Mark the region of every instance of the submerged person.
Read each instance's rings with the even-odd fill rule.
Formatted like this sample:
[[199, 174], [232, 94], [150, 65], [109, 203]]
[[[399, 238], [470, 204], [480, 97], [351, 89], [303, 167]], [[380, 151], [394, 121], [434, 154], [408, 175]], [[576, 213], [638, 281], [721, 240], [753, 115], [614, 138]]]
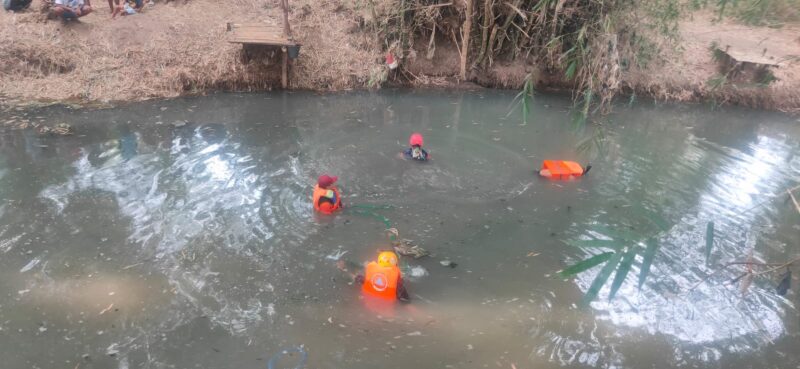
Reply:
[[325, 214], [331, 214], [338, 210], [342, 207], [341, 201], [341, 197], [338, 190], [334, 184], [338, 179], [338, 177], [324, 174], [319, 177], [313, 193], [313, 206], [316, 211]]
[[409, 160], [426, 161], [429, 159], [429, 155], [426, 150], [423, 149], [424, 140], [423, 136], [419, 133], [413, 133], [409, 139], [409, 146], [411, 147], [405, 149], [402, 153], [403, 158]]
[[54, 0], [54, 6], [51, 11], [51, 14], [56, 17], [60, 17], [65, 20], [76, 19], [84, 16], [92, 12], [90, 0]]
[[[362, 291], [365, 295], [379, 298], [383, 300], [392, 301], [399, 300], [405, 302], [410, 301], [410, 297], [404, 285], [401, 271], [398, 265], [398, 257], [393, 251], [382, 251], [378, 256], [378, 260], [369, 262], [365, 268], [364, 275], [351, 275], [356, 283], [361, 284]], [[341, 270], [347, 272], [342, 261], [338, 265]]]

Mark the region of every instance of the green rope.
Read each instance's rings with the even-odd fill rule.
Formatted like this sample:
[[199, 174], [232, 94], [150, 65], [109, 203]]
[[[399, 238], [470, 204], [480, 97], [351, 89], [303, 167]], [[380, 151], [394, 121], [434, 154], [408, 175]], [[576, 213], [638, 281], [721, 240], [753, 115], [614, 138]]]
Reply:
[[357, 204], [348, 206], [350, 208], [362, 209], [375, 210], [380, 210], [393, 209], [394, 207], [393, 205], [385, 204]]
[[391, 224], [389, 220], [385, 217], [372, 211], [366, 210], [353, 209], [353, 213], [355, 214], [370, 217], [372, 217], [379, 220], [380, 221], [385, 225], [387, 229], [391, 228]]
[[[344, 210], [350, 210], [354, 214], [374, 218], [382, 222], [387, 229], [392, 228], [391, 222], [384, 216], [377, 213], [376, 214], [376, 210], [382, 210], [393, 209], [394, 207], [393, 205], [385, 204], [356, 204], [348, 206]], [[396, 238], [393, 234], [389, 237], [393, 242]]]

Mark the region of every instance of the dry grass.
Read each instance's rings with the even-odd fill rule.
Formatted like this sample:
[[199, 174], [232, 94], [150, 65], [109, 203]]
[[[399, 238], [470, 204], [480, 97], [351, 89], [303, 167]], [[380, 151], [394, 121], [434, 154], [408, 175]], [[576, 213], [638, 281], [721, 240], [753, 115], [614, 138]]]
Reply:
[[292, 0], [293, 12], [290, 17], [290, 22], [293, 26], [293, 33], [296, 39], [302, 43], [301, 55], [294, 66], [292, 84], [293, 88], [324, 90], [337, 90], [366, 87], [372, 68], [382, 66], [382, 53], [376, 35], [366, 32], [359, 21], [360, 15], [354, 10], [354, 5], [346, 1], [324, 0]]
[[[280, 85], [279, 57], [275, 51], [258, 51], [246, 57], [241, 46], [226, 42], [225, 24], [229, 21], [251, 22], [260, 21], [275, 24], [280, 20], [277, 2], [241, 0], [227, 3], [211, 0], [195, 0], [188, 2], [159, 3], [143, 13], [111, 20], [107, 4], [96, 0], [93, 4], [96, 12], [82, 18], [80, 22], [45, 21], [43, 15], [34, 10], [19, 14], [0, 12], [0, 42], [7, 47], [0, 48], [0, 59], [5, 63], [0, 69], [0, 91], [8, 98], [19, 100], [125, 101], [174, 96], [211, 90], [268, 90]], [[335, 2], [291, 1], [294, 11], [291, 15], [295, 38], [303, 44], [300, 57], [293, 68], [292, 88], [341, 89], [364, 86], [379, 52], [369, 47], [369, 42], [354, 44], [352, 40], [364, 33], [357, 29], [350, 33], [353, 13], [346, 8], [334, 12]], [[39, 9], [35, 1], [31, 9]]]
[[[642, 95], [652, 96], [659, 99], [677, 101], [698, 101], [711, 100], [720, 104], [734, 104], [751, 107], [800, 113], [800, 57], [800, 43], [792, 43], [792, 38], [800, 32], [800, 27], [788, 25], [780, 29], [764, 27], [753, 27], [727, 21], [719, 23], [712, 22], [713, 14], [701, 13], [680, 23], [681, 34], [680, 50], [663, 52], [663, 60], [659, 63], [651, 63], [645, 70], [633, 69], [624, 74], [623, 83], [630, 89]], [[778, 80], [765, 87], [750, 86], [730, 83], [717, 88], [707, 82], [721, 74], [709, 48], [713, 42], [739, 50], [750, 50], [758, 55], [772, 55], [779, 66], [773, 71]]]
[[[267, 90], [280, 86], [279, 61], [275, 51], [260, 51], [247, 57], [240, 46], [226, 42], [225, 23], [229, 21], [280, 23], [278, 1], [236, 0], [224, 3], [218, 0], [160, 3], [141, 14], [111, 20], [107, 3], [94, 1], [96, 12], [83, 18], [81, 22], [65, 24], [59, 21], [48, 21], [36, 10], [18, 14], [0, 11], [0, 95], [16, 100], [97, 101], [127, 101], [176, 96], [213, 90]], [[383, 67], [383, 56], [389, 34], [396, 36], [397, 29], [388, 29], [393, 12], [390, 0], [375, 0], [374, 14], [367, 0], [290, 0], [293, 11], [290, 16], [294, 36], [303, 46], [292, 70], [292, 88], [320, 90], [338, 90], [367, 87], [371, 74]], [[728, 87], [712, 90], [705, 83], [715, 73], [705, 36], [708, 29], [720, 26], [726, 33], [739, 29], [750, 35], [756, 31], [726, 24], [712, 25], [704, 24], [685, 23], [694, 34], [685, 35], [681, 45], [684, 51], [642, 70], [630, 70], [617, 77], [618, 71], [600, 64], [595, 70], [616, 74], [607, 80], [619, 81], [625, 88], [662, 99], [683, 101], [707, 99], [751, 106], [800, 112], [800, 63], [794, 62], [777, 70], [776, 75], [780, 80], [766, 88]], [[405, 56], [399, 76], [411, 86], [449, 86], [459, 71], [458, 49], [452, 41], [460, 21], [447, 15], [459, 10], [426, 7], [416, 27], [424, 29], [436, 19], [440, 29], [431, 45], [429, 33], [421, 32], [421, 37], [408, 39], [408, 49], [400, 53]], [[486, 86], [520, 88], [527, 73], [534, 73], [541, 87], [552, 85], [574, 87], [574, 82], [565, 82], [562, 70], [548, 71], [535, 62], [520, 58], [512, 61], [486, 59], [491, 66], [475, 76], [478, 82]], [[790, 39], [780, 45], [800, 49], [797, 27], [779, 30], [761, 29], [757, 32], [775, 32]], [[31, 9], [38, 9], [40, 0], [35, 0]], [[429, 45], [435, 46], [435, 53], [430, 53]]]

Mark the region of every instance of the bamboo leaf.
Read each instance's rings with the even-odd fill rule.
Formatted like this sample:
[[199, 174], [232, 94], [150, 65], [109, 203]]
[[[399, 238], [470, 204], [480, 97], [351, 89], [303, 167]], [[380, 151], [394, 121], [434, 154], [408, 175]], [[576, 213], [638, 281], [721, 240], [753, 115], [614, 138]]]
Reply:
[[577, 62], [578, 61], [575, 60], [571, 61], [565, 73], [565, 78], [568, 80], [572, 80], [575, 75], [575, 74], [577, 67]]
[[713, 247], [714, 239], [714, 223], [715, 222], [711, 221], [707, 223], [706, 236], [706, 248], [705, 253], [707, 263]]
[[621, 260], [619, 267], [617, 270], [614, 280], [612, 282], [611, 289], [609, 295], [609, 300], [613, 299], [619, 289], [626, 279], [636, 255], [638, 247], [631, 247], [624, 255]]
[[631, 241], [635, 241], [641, 238], [640, 236], [633, 233], [618, 229], [619, 228], [613, 229], [608, 226], [599, 224], [593, 224], [587, 228], [592, 231], [605, 236], [611, 238], [618, 240]]
[[643, 256], [642, 264], [639, 276], [638, 287], [640, 289], [646, 280], [657, 250], [658, 250], [659, 246], [656, 240], [651, 238], [647, 240], [647, 246]]
[[566, 243], [570, 245], [581, 248], [601, 248], [606, 249], [621, 250], [625, 245], [622, 241], [614, 240], [591, 239], [589, 240], [571, 240]]
[[528, 120], [529, 108], [529, 98], [527, 94], [525, 94], [522, 98], [522, 106], [523, 124], [527, 124]]
[[581, 261], [558, 272], [561, 276], [566, 277], [572, 276], [594, 267], [610, 259], [616, 253], [612, 252], [607, 252], [595, 255], [587, 259]]
[[611, 274], [616, 268], [619, 263], [623, 253], [614, 253], [603, 268], [598, 274], [582, 299], [581, 306], [588, 306], [597, 296], [602, 287], [607, 281]]

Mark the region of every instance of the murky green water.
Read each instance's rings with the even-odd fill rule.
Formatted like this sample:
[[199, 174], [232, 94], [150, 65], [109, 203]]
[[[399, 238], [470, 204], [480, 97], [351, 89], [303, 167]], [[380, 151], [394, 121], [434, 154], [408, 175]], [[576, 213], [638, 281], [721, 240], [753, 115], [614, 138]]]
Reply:
[[[140, 104], [113, 110], [73, 111], [52, 108], [26, 114], [28, 119], [70, 123], [78, 129], [76, 137], [39, 137], [33, 132], [5, 132], [0, 138], [0, 351], [3, 368], [267, 368], [293, 368], [303, 360], [301, 353], [278, 354], [293, 347], [307, 353], [306, 368], [418, 367], [423, 368], [653, 368], [676, 367], [727, 368], [792, 368], [800, 364], [797, 293], [775, 294], [776, 274], [759, 276], [743, 298], [738, 285], [725, 283], [745, 270], [739, 266], [717, 274], [692, 291], [688, 290], [722, 263], [748, 259], [782, 263], [797, 256], [800, 216], [779, 192], [800, 182], [800, 124], [793, 117], [734, 108], [716, 111], [700, 106], [654, 106], [648, 103], [618, 108], [609, 119], [605, 151], [586, 178], [571, 182], [548, 182], [532, 174], [545, 157], [587, 161], [590, 154], [575, 151], [581, 137], [570, 129], [567, 98], [538, 96], [534, 122], [520, 127], [518, 115], [506, 116], [513, 92], [486, 91], [472, 93], [396, 92], [335, 95], [293, 94], [224, 95]], [[328, 257], [346, 251], [343, 258], [358, 263], [374, 258], [376, 251], [388, 245], [381, 219], [348, 212], [324, 219], [311, 214], [310, 193], [315, 177], [324, 171], [338, 176], [347, 204], [390, 204], [395, 208], [379, 211], [401, 234], [432, 252], [435, 256], [407, 262], [419, 275], [407, 277], [413, 303], [382, 311], [371, 310], [360, 298], [360, 292]], [[567, 281], [554, 275], [559, 269], [606, 250], [569, 246], [571, 240], [621, 238], [642, 250], [649, 240], [659, 246], [649, 277], [639, 289], [640, 254], [615, 299], [608, 301], [609, 281], [589, 308], [578, 306], [601, 265]], [[395, 158], [412, 131], [422, 132], [434, 161], [422, 165]], [[705, 255], [707, 222], [715, 223], [716, 239], [708, 264]], [[458, 263], [456, 269], [440, 266], [442, 258]], [[24, 113], [3, 113], [2, 121]]]

